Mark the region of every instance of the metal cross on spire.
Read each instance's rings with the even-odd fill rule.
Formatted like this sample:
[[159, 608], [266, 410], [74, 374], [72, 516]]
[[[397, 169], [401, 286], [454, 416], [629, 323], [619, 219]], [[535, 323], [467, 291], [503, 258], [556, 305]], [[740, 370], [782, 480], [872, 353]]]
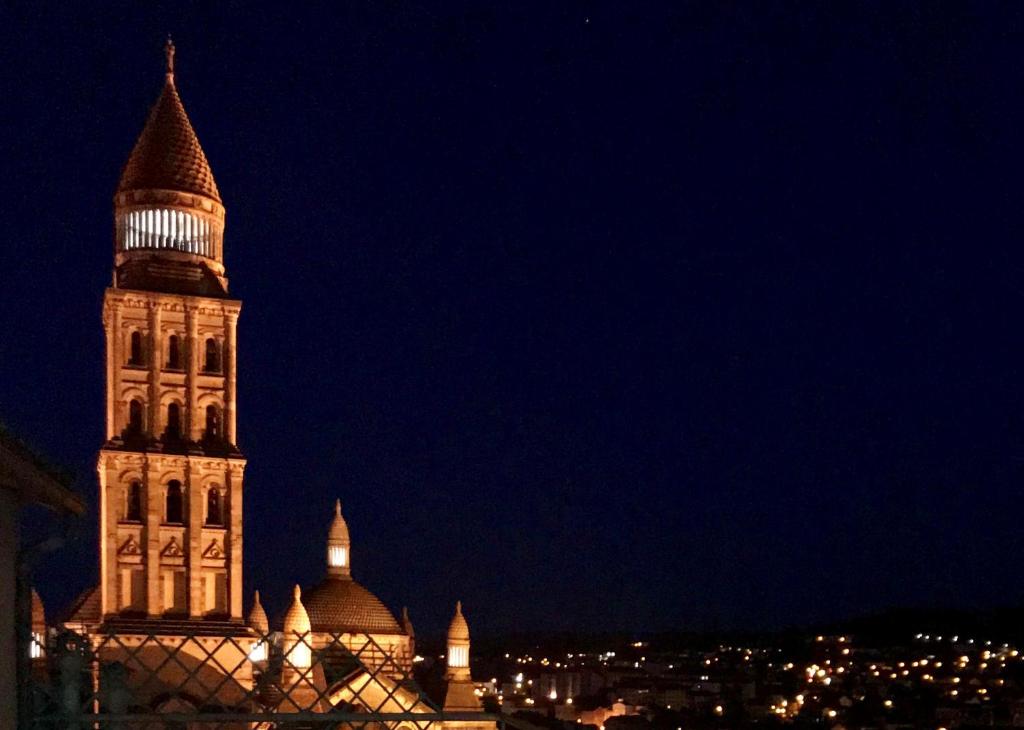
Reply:
[[165, 44], [166, 66], [166, 73], [169, 80], [173, 80], [174, 72], [174, 60], [175, 48], [170, 34], [169, 33]]

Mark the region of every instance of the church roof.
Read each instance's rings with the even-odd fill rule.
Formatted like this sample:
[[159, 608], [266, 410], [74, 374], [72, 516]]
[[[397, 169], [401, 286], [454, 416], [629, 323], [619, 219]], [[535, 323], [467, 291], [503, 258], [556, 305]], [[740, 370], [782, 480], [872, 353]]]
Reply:
[[168, 45], [168, 71], [162, 92], [153, 108], [124, 168], [117, 188], [118, 192], [159, 189], [198, 194], [222, 202], [210, 167], [182, 103], [175, 85], [173, 71], [173, 46]]
[[404, 634], [403, 630], [387, 607], [373, 594], [357, 582], [346, 576], [330, 575], [307, 592], [304, 601], [314, 632]]
[[89, 625], [98, 625], [102, 619], [100, 600], [101, 600], [99, 585], [87, 589], [80, 594], [66, 611], [60, 623], [69, 623]]

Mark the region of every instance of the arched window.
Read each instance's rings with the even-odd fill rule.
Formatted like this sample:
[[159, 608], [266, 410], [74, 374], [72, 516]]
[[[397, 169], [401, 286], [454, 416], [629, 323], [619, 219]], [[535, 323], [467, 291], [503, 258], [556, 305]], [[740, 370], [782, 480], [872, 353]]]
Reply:
[[206, 409], [206, 419], [205, 438], [209, 440], [219, 440], [221, 436], [220, 414], [218, 408], [214, 405], [209, 405]]
[[183, 523], [183, 500], [182, 487], [180, 482], [176, 480], [172, 480], [167, 484], [166, 503], [166, 523], [179, 524]]
[[181, 434], [181, 421], [180, 404], [173, 402], [168, 405], [167, 412], [167, 422], [165, 436], [168, 440], [175, 440], [180, 438]]
[[212, 373], [218, 373], [221, 371], [220, 358], [220, 353], [217, 341], [213, 338], [207, 338], [205, 345], [205, 364], [204, 371]]
[[132, 399], [129, 404], [129, 415], [127, 429], [128, 433], [132, 435], [140, 435], [143, 431], [143, 404], [137, 399]]
[[207, 493], [207, 524], [219, 526], [224, 524], [223, 519], [223, 511], [220, 490], [216, 487], [211, 487]]
[[168, 354], [166, 368], [173, 370], [181, 369], [181, 355], [178, 335], [171, 335], [168, 339], [168, 346], [167, 350]]
[[125, 517], [126, 521], [141, 521], [142, 510], [141, 505], [141, 483], [138, 481], [132, 481], [128, 487], [126, 496]]
[[139, 366], [144, 365], [143, 352], [143, 348], [142, 333], [136, 330], [131, 333], [130, 340], [130, 353], [129, 364]]

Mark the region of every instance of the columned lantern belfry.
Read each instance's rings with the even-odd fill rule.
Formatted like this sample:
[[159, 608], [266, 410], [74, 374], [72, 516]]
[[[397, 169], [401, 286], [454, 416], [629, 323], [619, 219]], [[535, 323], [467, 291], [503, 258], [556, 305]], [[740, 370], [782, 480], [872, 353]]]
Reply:
[[[185, 254], [202, 257], [209, 273], [220, 279], [216, 282], [208, 282], [207, 286], [221, 285], [223, 295], [227, 289], [223, 263], [223, 240], [225, 212], [212, 172], [178, 94], [174, 73], [174, 48], [169, 39], [166, 48], [167, 63], [164, 87], [124, 168], [115, 195], [115, 235], [116, 277], [123, 278], [139, 273], [136, 266], [126, 265], [152, 259], [154, 252], [170, 253], [172, 260], [180, 260], [175, 254]], [[115, 278], [115, 285], [131, 285]]]
[[174, 46], [167, 40], [164, 86], [124, 167], [114, 197], [114, 278], [104, 297], [103, 318], [106, 336], [106, 440], [99, 455], [101, 545], [98, 618], [110, 625], [144, 621], [150, 626], [200, 622], [242, 626], [242, 503], [245, 460], [237, 447], [236, 331], [241, 302], [229, 297], [223, 257], [225, 210], [210, 167], [178, 93], [174, 71]]

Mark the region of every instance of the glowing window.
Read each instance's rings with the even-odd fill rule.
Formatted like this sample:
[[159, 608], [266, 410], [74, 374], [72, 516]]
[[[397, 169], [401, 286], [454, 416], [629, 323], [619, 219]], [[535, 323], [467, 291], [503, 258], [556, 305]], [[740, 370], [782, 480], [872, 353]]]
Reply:
[[31, 637], [31, 641], [29, 649], [29, 655], [31, 659], [38, 659], [43, 657], [45, 653], [44, 644], [44, 638], [42, 633], [38, 632], [32, 632]]
[[331, 567], [335, 567], [342, 568], [347, 566], [348, 562], [348, 551], [346, 547], [333, 545], [328, 547], [328, 565]]
[[308, 633], [302, 637], [295, 636], [295, 642], [287, 653], [286, 659], [294, 668], [302, 670], [308, 669], [311, 665], [311, 649], [307, 643], [310, 637]]
[[449, 646], [448, 659], [448, 663], [450, 667], [468, 667], [468, 647], [464, 646]]

